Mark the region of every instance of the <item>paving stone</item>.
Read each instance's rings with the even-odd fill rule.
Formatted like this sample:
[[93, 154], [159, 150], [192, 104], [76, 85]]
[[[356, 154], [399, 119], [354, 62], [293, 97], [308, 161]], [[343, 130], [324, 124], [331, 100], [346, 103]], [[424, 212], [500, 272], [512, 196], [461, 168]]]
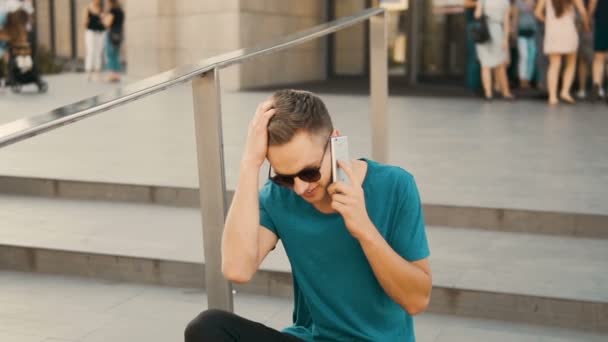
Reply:
[[[0, 341], [23, 342], [99, 342], [104, 341], [123, 342], [144, 341], [153, 342], [182, 341], [184, 327], [193, 317], [206, 307], [204, 291], [194, 289], [140, 285], [67, 277], [4, 271], [0, 271]], [[414, 317], [417, 340], [423, 342], [462, 341], [506, 341], [563, 342], [567, 341], [596, 342], [605, 341], [608, 335], [558, 328], [452, 316], [424, 313]], [[291, 300], [239, 293], [235, 297], [236, 313], [250, 319], [261, 322], [276, 329], [282, 329], [290, 324], [292, 305]], [[79, 293], [80, 300], [75, 302], [55, 303], [53, 313], [49, 306], [39, 306], [39, 297], [29, 295], [33, 293], [44, 294], [49, 297], [67, 298], [73, 293]], [[102, 292], [111, 297], [121, 297], [126, 289], [134, 295], [108, 307], [97, 307], [88, 305]], [[22, 287], [22, 293], [14, 293], [16, 283]]]
[[[433, 204], [599, 214], [608, 215], [608, 160], [605, 152], [608, 148], [606, 106], [581, 103], [574, 106], [550, 108], [542, 101], [494, 102], [490, 104], [475, 99], [431, 98], [394, 96], [389, 98], [389, 162], [406, 168], [417, 178], [423, 202]], [[7, 148], [0, 150], [0, 175], [192, 188], [198, 186], [193, 127], [191, 89], [185, 84]], [[87, 84], [82, 74], [64, 74], [47, 78], [50, 85], [49, 93], [34, 98], [9, 94], [2, 96], [0, 106], [3, 122], [48, 111], [61, 105], [114, 89], [117, 85]], [[234, 189], [237, 179], [239, 161], [243, 150], [248, 122], [258, 103], [269, 96], [269, 92], [225, 92], [222, 97], [227, 189]], [[335, 126], [348, 136], [353, 157], [371, 156], [371, 140], [368, 116], [370, 105], [368, 96], [324, 94], [323, 98], [334, 117]], [[259, 177], [263, 182], [267, 176], [263, 170]]]

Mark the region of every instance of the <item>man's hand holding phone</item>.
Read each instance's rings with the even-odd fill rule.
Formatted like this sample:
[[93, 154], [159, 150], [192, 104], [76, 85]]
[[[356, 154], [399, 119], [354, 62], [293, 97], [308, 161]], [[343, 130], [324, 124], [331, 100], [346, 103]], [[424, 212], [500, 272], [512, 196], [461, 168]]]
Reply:
[[346, 161], [338, 160], [338, 166], [344, 171], [348, 178], [348, 184], [341, 181], [334, 182], [328, 187], [328, 191], [332, 199], [331, 205], [333, 209], [340, 213], [344, 220], [346, 226], [352, 236], [358, 240], [365, 237], [367, 233], [371, 232], [375, 228], [368, 215], [365, 202], [365, 198], [363, 189], [354, 176], [351, 166]]
[[242, 167], [257, 168], [258, 170], [265, 161], [268, 148], [268, 123], [276, 111], [273, 107], [273, 100], [267, 100], [259, 105], [249, 125], [247, 139], [242, 160]]
[[348, 136], [332, 136], [330, 139], [332, 171], [332, 182], [340, 181], [344, 183], [348, 183], [349, 181], [347, 176], [341, 168], [339, 167], [338, 162], [340, 160], [344, 161], [348, 161], [349, 159]]

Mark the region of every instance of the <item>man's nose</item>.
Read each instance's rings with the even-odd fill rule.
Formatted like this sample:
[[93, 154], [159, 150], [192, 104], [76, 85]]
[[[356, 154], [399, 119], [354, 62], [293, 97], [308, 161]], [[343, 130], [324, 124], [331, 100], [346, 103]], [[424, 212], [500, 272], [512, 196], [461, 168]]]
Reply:
[[294, 192], [295, 190], [296, 194], [301, 195], [308, 189], [310, 183], [303, 181], [300, 178], [296, 177], [294, 179]]

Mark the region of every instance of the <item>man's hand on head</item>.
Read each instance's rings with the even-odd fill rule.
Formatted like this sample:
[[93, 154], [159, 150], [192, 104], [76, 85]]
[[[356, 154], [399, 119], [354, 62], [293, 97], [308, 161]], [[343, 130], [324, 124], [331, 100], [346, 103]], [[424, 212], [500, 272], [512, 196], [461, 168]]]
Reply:
[[335, 182], [328, 187], [328, 192], [332, 198], [331, 207], [342, 215], [346, 226], [352, 236], [359, 240], [375, 229], [368, 215], [365, 202], [365, 198], [363, 189], [361, 185], [354, 176], [352, 168], [345, 161], [338, 161], [338, 166], [344, 170], [350, 180], [350, 184], [339, 182]]
[[273, 107], [273, 100], [268, 100], [259, 104], [253, 117], [249, 124], [247, 140], [242, 160], [242, 165], [256, 168], [260, 168], [266, 158], [268, 147], [268, 123], [276, 111]]

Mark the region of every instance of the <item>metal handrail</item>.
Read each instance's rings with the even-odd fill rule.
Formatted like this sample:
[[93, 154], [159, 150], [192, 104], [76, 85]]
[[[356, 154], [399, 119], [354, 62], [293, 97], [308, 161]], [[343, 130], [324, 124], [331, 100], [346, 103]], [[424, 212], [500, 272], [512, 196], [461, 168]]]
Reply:
[[182, 66], [117, 89], [58, 108], [48, 112], [0, 125], [0, 148], [45, 132], [77, 121], [127, 103], [191, 80], [198, 76], [215, 69], [221, 69], [258, 56], [289, 48], [338, 31], [364, 21], [385, 11], [379, 8], [370, 8], [355, 15], [346, 17], [310, 28], [260, 46], [251, 48], [245, 48], [206, 59], [194, 64]]
[[388, 139], [387, 106], [388, 91], [387, 24], [383, 9], [368, 9], [357, 14], [314, 27], [258, 47], [243, 49], [213, 57], [191, 65], [179, 67], [113, 91], [58, 108], [46, 113], [15, 121], [0, 126], [0, 148], [71, 123], [191, 80], [193, 99], [194, 128], [197, 148], [198, 174], [205, 260], [205, 283], [209, 308], [232, 310], [233, 302], [231, 285], [223, 276], [221, 269], [221, 241], [227, 204], [223, 148], [220, 77], [220, 69], [255, 57], [285, 49], [338, 31], [369, 19], [369, 34], [372, 147], [372, 158], [381, 162], [387, 162]]

